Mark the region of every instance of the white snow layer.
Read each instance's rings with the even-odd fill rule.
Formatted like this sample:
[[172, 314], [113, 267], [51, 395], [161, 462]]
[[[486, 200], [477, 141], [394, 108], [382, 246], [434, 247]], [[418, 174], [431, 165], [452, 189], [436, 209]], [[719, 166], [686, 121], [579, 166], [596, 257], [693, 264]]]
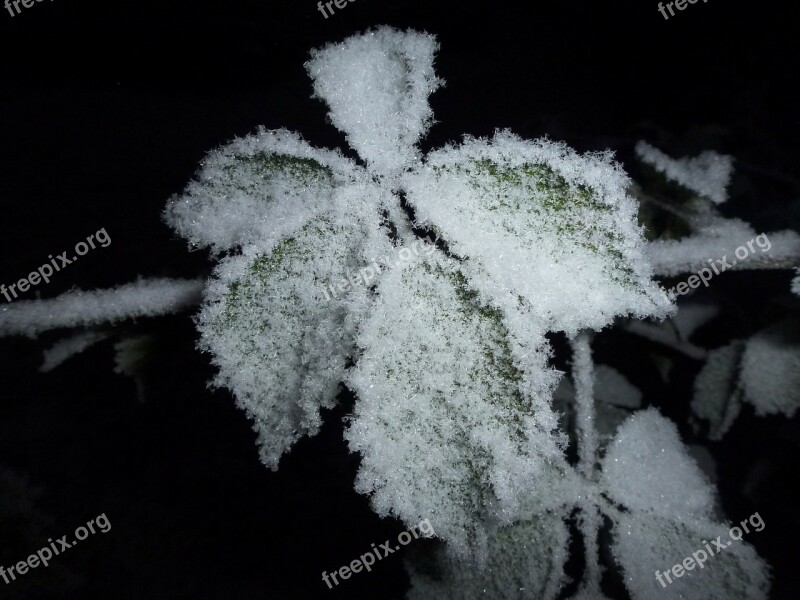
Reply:
[[798, 324], [786, 321], [761, 331], [748, 339], [742, 357], [741, 386], [747, 401], [754, 405], [756, 414], [760, 416], [779, 414], [792, 417], [800, 406], [800, 341], [792, 331]]
[[[320, 409], [333, 407], [339, 384], [344, 377], [346, 361], [353, 351], [356, 325], [364, 318], [368, 293], [367, 285], [354, 285], [334, 293], [329, 287], [349, 278], [368, 263], [368, 257], [388, 252], [390, 241], [381, 233], [376, 206], [365, 201], [357, 187], [337, 190], [335, 204], [339, 209], [308, 223], [294, 235], [275, 246], [255, 244], [246, 247], [242, 255], [223, 259], [207, 287], [204, 306], [198, 320], [202, 347], [213, 354], [213, 362], [220, 370], [213, 383], [229, 388], [234, 394], [238, 404], [254, 420], [262, 460], [270, 469], [277, 469], [281, 455], [301, 436], [316, 434], [321, 423]], [[346, 208], [363, 204], [366, 209], [357, 214]]]
[[39, 370], [42, 372], [47, 372], [51, 371], [73, 356], [81, 353], [90, 347], [109, 337], [109, 333], [105, 332], [89, 331], [85, 331], [63, 339], [58, 341], [50, 348], [43, 353], [43, 363]]
[[610, 366], [601, 364], [596, 366], [595, 373], [594, 392], [596, 400], [610, 405], [631, 409], [636, 409], [641, 406], [642, 394], [640, 390], [631, 384], [627, 378], [618, 371]]
[[701, 195], [708, 198], [716, 204], [721, 204], [727, 200], [727, 190], [733, 171], [733, 157], [719, 154], [713, 151], [706, 151], [693, 158], [685, 157], [678, 159], [673, 159], [658, 149], [644, 141], [639, 141], [635, 148], [636, 155], [644, 162], [663, 174], [668, 178]]
[[724, 542], [728, 538], [728, 526], [711, 520], [714, 498], [713, 488], [681, 442], [675, 426], [652, 408], [635, 414], [621, 426], [603, 461], [603, 487], [611, 499], [624, 505], [629, 512], [615, 512], [612, 552], [622, 568], [625, 584], [633, 600], [650, 600], [654, 598], [712, 600], [745, 600], [766, 598], [769, 584], [768, 567], [745, 541], [732, 541], [721, 554], [710, 556], [703, 568], [696, 567], [662, 586], [655, 577], [656, 571], [666, 572], [719, 535]]
[[528, 358], [529, 373], [545, 393], [536, 393], [536, 386], [529, 386], [511, 352], [501, 314], [482, 305], [468, 287], [455, 262], [437, 254], [393, 269], [379, 282], [377, 303], [360, 332], [357, 343], [364, 353], [346, 381], [359, 397], [346, 437], [352, 450], [362, 454], [362, 463], [356, 481], [356, 491], [370, 495], [373, 508], [381, 515], [394, 514], [409, 524], [428, 517], [438, 536], [448, 541], [448, 549], [459, 556], [485, 560], [493, 524], [513, 522], [534, 498], [541, 498], [540, 510], [564, 501], [550, 488], [551, 480], [566, 477], [560, 439], [555, 434], [557, 419], [549, 405], [550, 393], [559, 376], [547, 366], [547, 353], [542, 350]]
[[412, 561], [407, 562], [412, 586], [407, 595], [407, 600], [520, 600], [534, 598], [538, 600], [551, 600], [556, 598], [567, 581], [564, 566], [568, 557], [567, 553], [569, 534], [561, 516], [557, 514], [543, 514], [535, 519], [500, 528], [490, 540], [488, 564], [485, 569], [478, 569], [440, 548], [435, 555], [435, 573], [440, 577], [436, 578], [426, 564], [418, 566]]
[[[647, 253], [655, 275], [673, 276], [706, 270], [707, 279], [728, 270], [759, 269], [786, 269], [800, 257], [800, 235], [790, 230], [758, 234], [746, 223], [737, 219], [710, 218], [706, 223], [698, 224], [694, 234], [680, 240], [656, 240], [647, 244]], [[738, 259], [735, 252], [742, 247]]]
[[464, 269], [471, 284], [488, 300], [508, 314], [522, 313], [542, 330], [562, 330], [571, 335], [584, 328], [601, 329], [619, 315], [666, 317], [672, 307], [651, 278], [652, 273], [645, 254], [641, 228], [636, 223], [637, 203], [625, 193], [628, 179], [607, 153], [580, 155], [562, 143], [545, 140], [528, 141], [502, 130], [490, 141], [468, 137], [459, 147], [450, 146], [430, 154], [424, 166], [404, 176], [404, 184], [419, 221], [447, 240], [451, 252], [467, 260]]
[[[613, 531], [613, 555], [622, 567], [624, 581], [632, 600], [767, 600], [769, 588], [769, 568], [752, 547], [744, 541], [733, 541], [728, 534], [728, 525], [690, 516], [674, 519], [669, 519], [655, 515], [644, 517], [634, 514], [620, 514]], [[670, 574], [671, 584], [663, 574], [693, 555], [702, 560], [703, 555], [708, 556], [701, 569], [695, 561], [692, 570], [685, 570], [680, 579]], [[731, 544], [709, 556], [707, 548], [715, 548], [712, 541], [719, 539], [723, 545]], [[661, 573], [664, 586], [659, 583], [655, 575], [657, 571]], [[680, 495], [684, 490], [674, 488], [670, 493]], [[697, 553], [701, 549], [704, 555]]]
[[643, 510], [669, 517], [690, 514], [696, 516], [709, 516], [713, 505], [713, 491], [705, 476], [688, 454], [679, 437], [676, 427], [653, 408], [635, 413], [618, 429], [615, 440], [608, 448], [603, 463], [603, 479], [608, 493], [613, 499], [631, 509]]
[[198, 303], [203, 285], [201, 280], [179, 280], [156, 278], [142, 280], [111, 289], [90, 291], [71, 291], [52, 299], [19, 301], [0, 307], [0, 336], [24, 335], [33, 337], [44, 331], [65, 327], [83, 327], [101, 323], [111, 323], [130, 318], [158, 316], [177, 312]]
[[694, 414], [709, 422], [709, 440], [720, 441], [730, 428], [741, 410], [741, 395], [737, 388], [737, 377], [744, 344], [740, 341], [735, 341], [730, 344], [710, 351], [706, 362], [694, 381], [694, 393], [691, 403], [691, 408]]
[[210, 153], [203, 161], [199, 172], [183, 193], [170, 199], [164, 214], [165, 221], [194, 246], [209, 246], [217, 253], [249, 243], [274, 244], [297, 231], [312, 217], [329, 207], [335, 186], [356, 180], [359, 172], [354, 163], [336, 151], [314, 149], [297, 134], [283, 129], [273, 131], [260, 128], [256, 134], [237, 139]]
[[332, 123], [346, 135], [348, 143], [367, 163], [370, 170], [381, 175], [395, 175], [420, 157], [415, 146], [428, 129], [434, 118], [427, 99], [443, 82], [434, 75], [433, 62], [438, 45], [432, 35], [411, 31], [404, 32], [389, 27], [382, 27], [314, 51], [305, 68], [314, 82], [315, 95], [328, 103]]

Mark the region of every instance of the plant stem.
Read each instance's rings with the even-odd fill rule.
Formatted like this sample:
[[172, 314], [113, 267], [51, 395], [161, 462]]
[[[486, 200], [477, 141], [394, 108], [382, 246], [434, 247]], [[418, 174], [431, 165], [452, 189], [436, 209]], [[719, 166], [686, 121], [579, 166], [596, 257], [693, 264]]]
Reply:
[[595, 411], [593, 394], [594, 370], [590, 347], [591, 333], [583, 331], [577, 334], [571, 341], [573, 353], [573, 379], [576, 392], [576, 403], [579, 462], [578, 471], [590, 481], [594, 480], [597, 455], [597, 434], [595, 424]]

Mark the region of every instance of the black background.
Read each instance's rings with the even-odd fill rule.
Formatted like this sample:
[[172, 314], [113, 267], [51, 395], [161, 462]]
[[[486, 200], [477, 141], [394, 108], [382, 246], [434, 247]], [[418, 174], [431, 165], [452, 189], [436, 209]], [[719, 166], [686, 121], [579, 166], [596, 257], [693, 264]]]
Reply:
[[[798, 226], [798, 15], [797, 3], [699, 2], [665, 22], [654, 2], [387, 2], [356, 0], [325, 20], [311, 0], [212, 2], [84, 2], [45, 0], [14, 17], [0, 11], [0, 134], [0, 282], [11, 283], [104, 226], [113, 241], [108, 248], [95, 249], [36, 290], [45, 298], [73, 288], [107, 287], [143, 276], [194, 276], [207, 274], [211, 265], [205, 252], [192, 252], [159, 219], [167, 198], [184, 187], [206, 151], [260, 125], [298, 131], [315, 146], [344, 146], [343, 136], [326, 123], [325, 105], [310, 98], [311, 84], [302, 67], [310, 49], [381, 24], [422, 29], [439, 36], [438, 74], [448, 83], [431, 98], [437, 120], [422, 149], [507, 127], [524, 137], [551, 136], [582, 150], [614, 149], [627, 162], [635, 141], [643, 137], [678, 155], [711, 148], [735, 155], [745, 191], [723, 209], [750, 221], [759, 231]], [[27, 552], [105, 512], [113, 530], [86, 540], [57, 560], [73, 587], [47, 596], [40, 590], [23, 597], [138, 598], [402, 598], [408, 581], [397, 554], [329, 592], [319, 578], [404, 529], [395, 520], [377, 518], [351, 487], [359, 459], [346, 453], [339, 423], [350, 400], [330, 415], [319, 439], [301, 441], [273, 474], [258, 463], [253, 432], [228, 393], [204, 388], [213, 371], [207, 357], [194, 350], [195, 335], [188, 315], [130, 325], [134, 331], [158, 331], [160, 353], [147, 378], [145, 403], [138, 402], [134, 382], [114, 373], [110, 343], [102, 344], [47, 375], [37, 373], [42, 346], [59, 338], [0, 340], [0, 463], [27, 477], [40, 492], [34, 504], [47, 519]], [[713, 451], [720, 462], [722, 504], [733, 520], [761, 510], [767, 529], [748, 540], [776, 567], [775, 598], [798, 597], [798, 560], [797, 420], [747, 420]], [[733, 275], [718, 289], [745, 296], [757, 309], [760, 289], [788, 284], [787, 275]], [[769, 487], [761, 505], [749, 504], [741, 490], [746, 472], [758, 461], [765, 461]], [[644, 373], [631, 376], [657, 405], [666, 399]], [[696, 365], [687, 365], [682, 401], [684, 408]], [[12, 587], [0, 582], [0, 597], [14, 597]], [[44, 578], [41, 567], [24, 577]], [[16, 553], [2, 564], [26, 558]]]

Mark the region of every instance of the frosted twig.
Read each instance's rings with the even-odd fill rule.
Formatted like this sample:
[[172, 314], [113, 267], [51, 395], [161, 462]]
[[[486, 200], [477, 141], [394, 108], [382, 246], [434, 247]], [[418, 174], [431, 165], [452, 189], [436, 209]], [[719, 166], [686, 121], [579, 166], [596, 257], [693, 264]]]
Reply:
[[89, 291], [74, 290], [52, 299], [19, 301], [0, 307], [0, 336], [24, 335], [33, 337], [47, 330], [65, 327], [87, 326], [102, 323], [121, 321], [128, 318], [157, 316], [174, 313], [200, 302], [203, 285], [203, 280], [178, 280], [159, 278], [155, 279], [144, 279], [112, 289]]

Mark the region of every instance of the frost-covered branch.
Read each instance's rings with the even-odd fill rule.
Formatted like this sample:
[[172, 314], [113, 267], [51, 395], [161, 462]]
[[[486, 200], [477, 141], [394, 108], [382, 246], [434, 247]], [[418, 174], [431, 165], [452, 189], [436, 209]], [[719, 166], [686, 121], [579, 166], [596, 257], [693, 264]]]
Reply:
[[24, 335], [32, 337], [51, 329], [83, 326], [120, 321], [128, 318], [151, 317], [175, 313], [200, 302], [203, 285], [203, 280], [178, 280], [160, 278], [142, 280], [111, 289], [91, 291], [72, 290], [54, 299], [21, 301], [0, 307], [0, 336]]
[[597, 456], [597, 434], [595, 424], [595, 412], [593, 392], [594, 384], [594, 366], [592, 361], [590, 344], [591, 336], [588, 332], [581, 332], [572, 340], [573, 358], [573, 376], [576, 393], [577, 421], [577, 426], [580, 437], [579, 442], [580, 471], [587, 477], [592, 477]]
[[656, 276], [673, 276], [700, 271], [723, 257], [727, 257], [727, 270], [791, 269], [800, 261], [800, 236], [793, 231], [787, 230], [760, 235], [768, 239], [771, 247], [756, 254], [748, 250], [748, 254], [744, 260], [736, 260], [736, 249], [743, 247], [747, 249], [747, 241], [752, 242], [756, 233], [738, 220], [725, 227], [718, 227], [714, 233], [703, 232], [681, 240], [659, 240], [648, 244], [647, 251]]

